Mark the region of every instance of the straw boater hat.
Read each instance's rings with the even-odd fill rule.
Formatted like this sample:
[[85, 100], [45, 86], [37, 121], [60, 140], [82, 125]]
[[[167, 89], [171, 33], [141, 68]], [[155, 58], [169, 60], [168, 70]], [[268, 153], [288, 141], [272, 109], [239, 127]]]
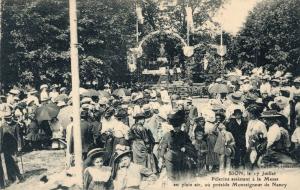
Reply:
[[217, 78], [216, 81], [217, 83], [221, 83], [223, 81], [222, 78]]
[[280, 83], [280, 79], [276, 78], [271, 79], [271, 82], [275, 82], [279, 84]]
[[40, 90], [45, 89], [43, 88], [48, 88], [48, 85], [44, 84], [40, 86]]
[[4, 119], [8, 119], [12, 118], [12, 114], [11, 111], [8, 111], [4, 113]]
[[270, 78], [270, 76], [269, 75], [265, 75], [261, 78], [264, 80], [269, 80]]
[[293, 77], [292, 73], [288, 72], [284, 75], [284, 78], [289, 79], [293, 78]]
[[51, 87], [51, 89], [55, 89], [53, 88], [57, 89], [59, 86], [57, 84], [53, 84]]
[[122, 108], [120, 110], [119, 108], [116, 112], [115, 117], [120, 119], [125, 118], [128, 114], [126, 109]]
[[276, 110], [267, 110], [269, 111], [265, 111], [261, 114], [261, 118], [273, 118], [282, 117], [281, 113], [280, 115]]
[[193, 98], [189, 97], [185, 100], [188, 100], [185, 102], [189, 103], [192, 103], [192, 99]]
[[27, 94], [32, 95], [37, 93], [39, 92], [35, 89], [32, 89], [28, 91]]
[[294, 83], [300, 83], [300, 77], [298, 77], [294, 79]]
[[61, 87], [60, 90], [60, 92], [66, 91], [68, 89], [65, 87]]
[[11, 94], [16, 95], [20, 94], [20, 91], [16, 89], [12, 89], [8, 92]]
[[242, 93], [234, 92], [236, 93], [232, 93], [228, 95], [228, 99], [232, 101], [232, 102], [237, 104], [241, 102], [242, 102], [243, 99], [241, 98], [243, 98]]
[[87, 104], [93, 101], [92, 100], [92, 99], [88, 97], [84, 97], [81, 101], [81, 104]]

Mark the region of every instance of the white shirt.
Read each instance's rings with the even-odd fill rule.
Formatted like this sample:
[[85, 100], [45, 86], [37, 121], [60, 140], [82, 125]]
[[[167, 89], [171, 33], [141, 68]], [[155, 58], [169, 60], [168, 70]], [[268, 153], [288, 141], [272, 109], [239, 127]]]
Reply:
[[297, 127], [293, 133], [291, 139], [292, 142], [296, 143], [300, 143], [300, 127]]
[[42, 91], [40, 95], [40, 100], [43, 101], [48, 99], [49, 97], [47, 91]]
[[56, 99], [59, 95], [59, 93], [58, 92], [51, 92], [50, 91], [49, 96], [54, 103], [55, 97]]
[[265, 93], [270, 94], [271, 90], [271, 86], [270, 83], [266, 82], [267, 83], [262, 83], [260, 87], [260, 92], [261, 94]]
[[252, 136], [261, 132], [263, 135], [263, 137], [266, 137], [267, 136], [267, 132], [266, 125], [261, 121], [257, 119], [255, 120], [250, 120], [248, 123], [248, 124], [245, 136], [246, 136], [246, 146], [248, 149], [249, 145], [249, 138]]
[[267, 148], [273, 145], [276, 141], [280, 140], [281, 136], [281, 132], [280, 128], [277, 124], [273, 124], [269, 129], [267, 133]]

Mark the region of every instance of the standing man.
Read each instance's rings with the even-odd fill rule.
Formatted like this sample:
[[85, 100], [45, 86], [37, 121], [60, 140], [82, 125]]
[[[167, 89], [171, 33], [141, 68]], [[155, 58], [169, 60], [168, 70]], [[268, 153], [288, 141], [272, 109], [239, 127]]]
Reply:
[[[8, 180], [12, 183], [16, 181], [17, 177], [20, 182], [24, 180], [23, 179], [18, 166], [16, 162], [13, 157], [13, 156], [19, 149], [21, 142], [17, 125], [12, 119], [12, 115], [11, 112], [6, 112], [5, 116], [4, 117], [4, 122], [0, 128], [0, 154], [2, 154], [3, 152], [6, 168], [4, 168], [0, 167], [0, 174], [4, 173], [3, 172], [3, 168], [7, 170], [7, 174]], [[3, 182], [3, 175], [1, 175], [0, 180], [0, 187], [5, 184]]]
[[236, 169], [237, 168], [240, 166], [246, 167], [245, 166], [246, 144], [245, 133], [246, 135], [247, 125], [248, 124], [247, 121], [242, 117], [243, 113], [242, 110], [238, 109], [235, 109], [232, 116], [229, 121], [226, 125], [228, 131], [231, 132], [235, 140], [235, 153], [233, 161], [233, 165]]

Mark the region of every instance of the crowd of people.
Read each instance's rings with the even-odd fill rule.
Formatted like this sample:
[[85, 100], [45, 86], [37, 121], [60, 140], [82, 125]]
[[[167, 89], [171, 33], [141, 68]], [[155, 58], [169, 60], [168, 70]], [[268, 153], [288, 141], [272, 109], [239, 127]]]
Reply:
[[[278, 76], [262, 73], [258, 75], [240, 76], [225, 75], [207, 87], [211, 97], [200, 106], [195, 104], [195, 99], [191, 97], [184, 98], [175, 93], [171, 94], [166, 87], [151, 87], [135, 86], [130, 89], [124, 88], [112, 90], [110, 85], [105, 85], [105, 89], [100, 91], [93, 89], [81, 89], [81, 122], [82, 150], [84, 162], [84, 189], [113, 189], [117, 190], [134, 189], [141, 189], [144, 181], [150, 184], [163, 176], [159, 175], [165, 170], [167, 179], [172, 181], [195, 177], [200, 177], [211, 172], [222, 172], [231, 169], [252, 169], [266, 165], [273, 165], [285, 163], [287, 158], [296, 163], [300, 161], [300, 119], [298, 118], [300, 109], [300, 78], [287, 73]], [[10, 181], [23, 180], [13, 156], [16, 152], [40, 149], [61, 149], [66, 148], [66, 167], [72, 167], [74, 149], [72, 107], [72, 92], [68, 89], [59, 85], [40, 85], [39, 91], [33, 88], [25, 89], [12, 88], [7, 95], [1, 95], [0, 108], [0, 153], [3, 154], [7, 172], [0, 161], [0, 187], [4, 187], [5, 173]], [[229, 88], [222, 91], [209, 90], [216, 87]]]

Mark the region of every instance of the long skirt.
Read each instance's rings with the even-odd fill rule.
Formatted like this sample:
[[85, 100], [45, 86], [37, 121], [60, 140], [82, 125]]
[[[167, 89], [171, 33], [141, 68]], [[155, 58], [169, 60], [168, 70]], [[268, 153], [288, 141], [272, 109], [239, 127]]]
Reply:
[[207, 145], [208, 151], [206, 157], [206, 164], [209, 165], [219, 165], [219, 158], [218, 154], [214, 152], [214, 148], [216, 143], [217, 137], [217, 136], [213, 134], [209, 134], [207, 137]]
[[157, 161], [154, 154], [153, 153], [148, 151], [146, 146], [143, 140], [134, 140], [132, 144], [133, 160], [134, 163], [145, 166], [146, 168], [151, 169], [151, 170], [153, 173], [157, 173], [158, 169], [157, 165]]

